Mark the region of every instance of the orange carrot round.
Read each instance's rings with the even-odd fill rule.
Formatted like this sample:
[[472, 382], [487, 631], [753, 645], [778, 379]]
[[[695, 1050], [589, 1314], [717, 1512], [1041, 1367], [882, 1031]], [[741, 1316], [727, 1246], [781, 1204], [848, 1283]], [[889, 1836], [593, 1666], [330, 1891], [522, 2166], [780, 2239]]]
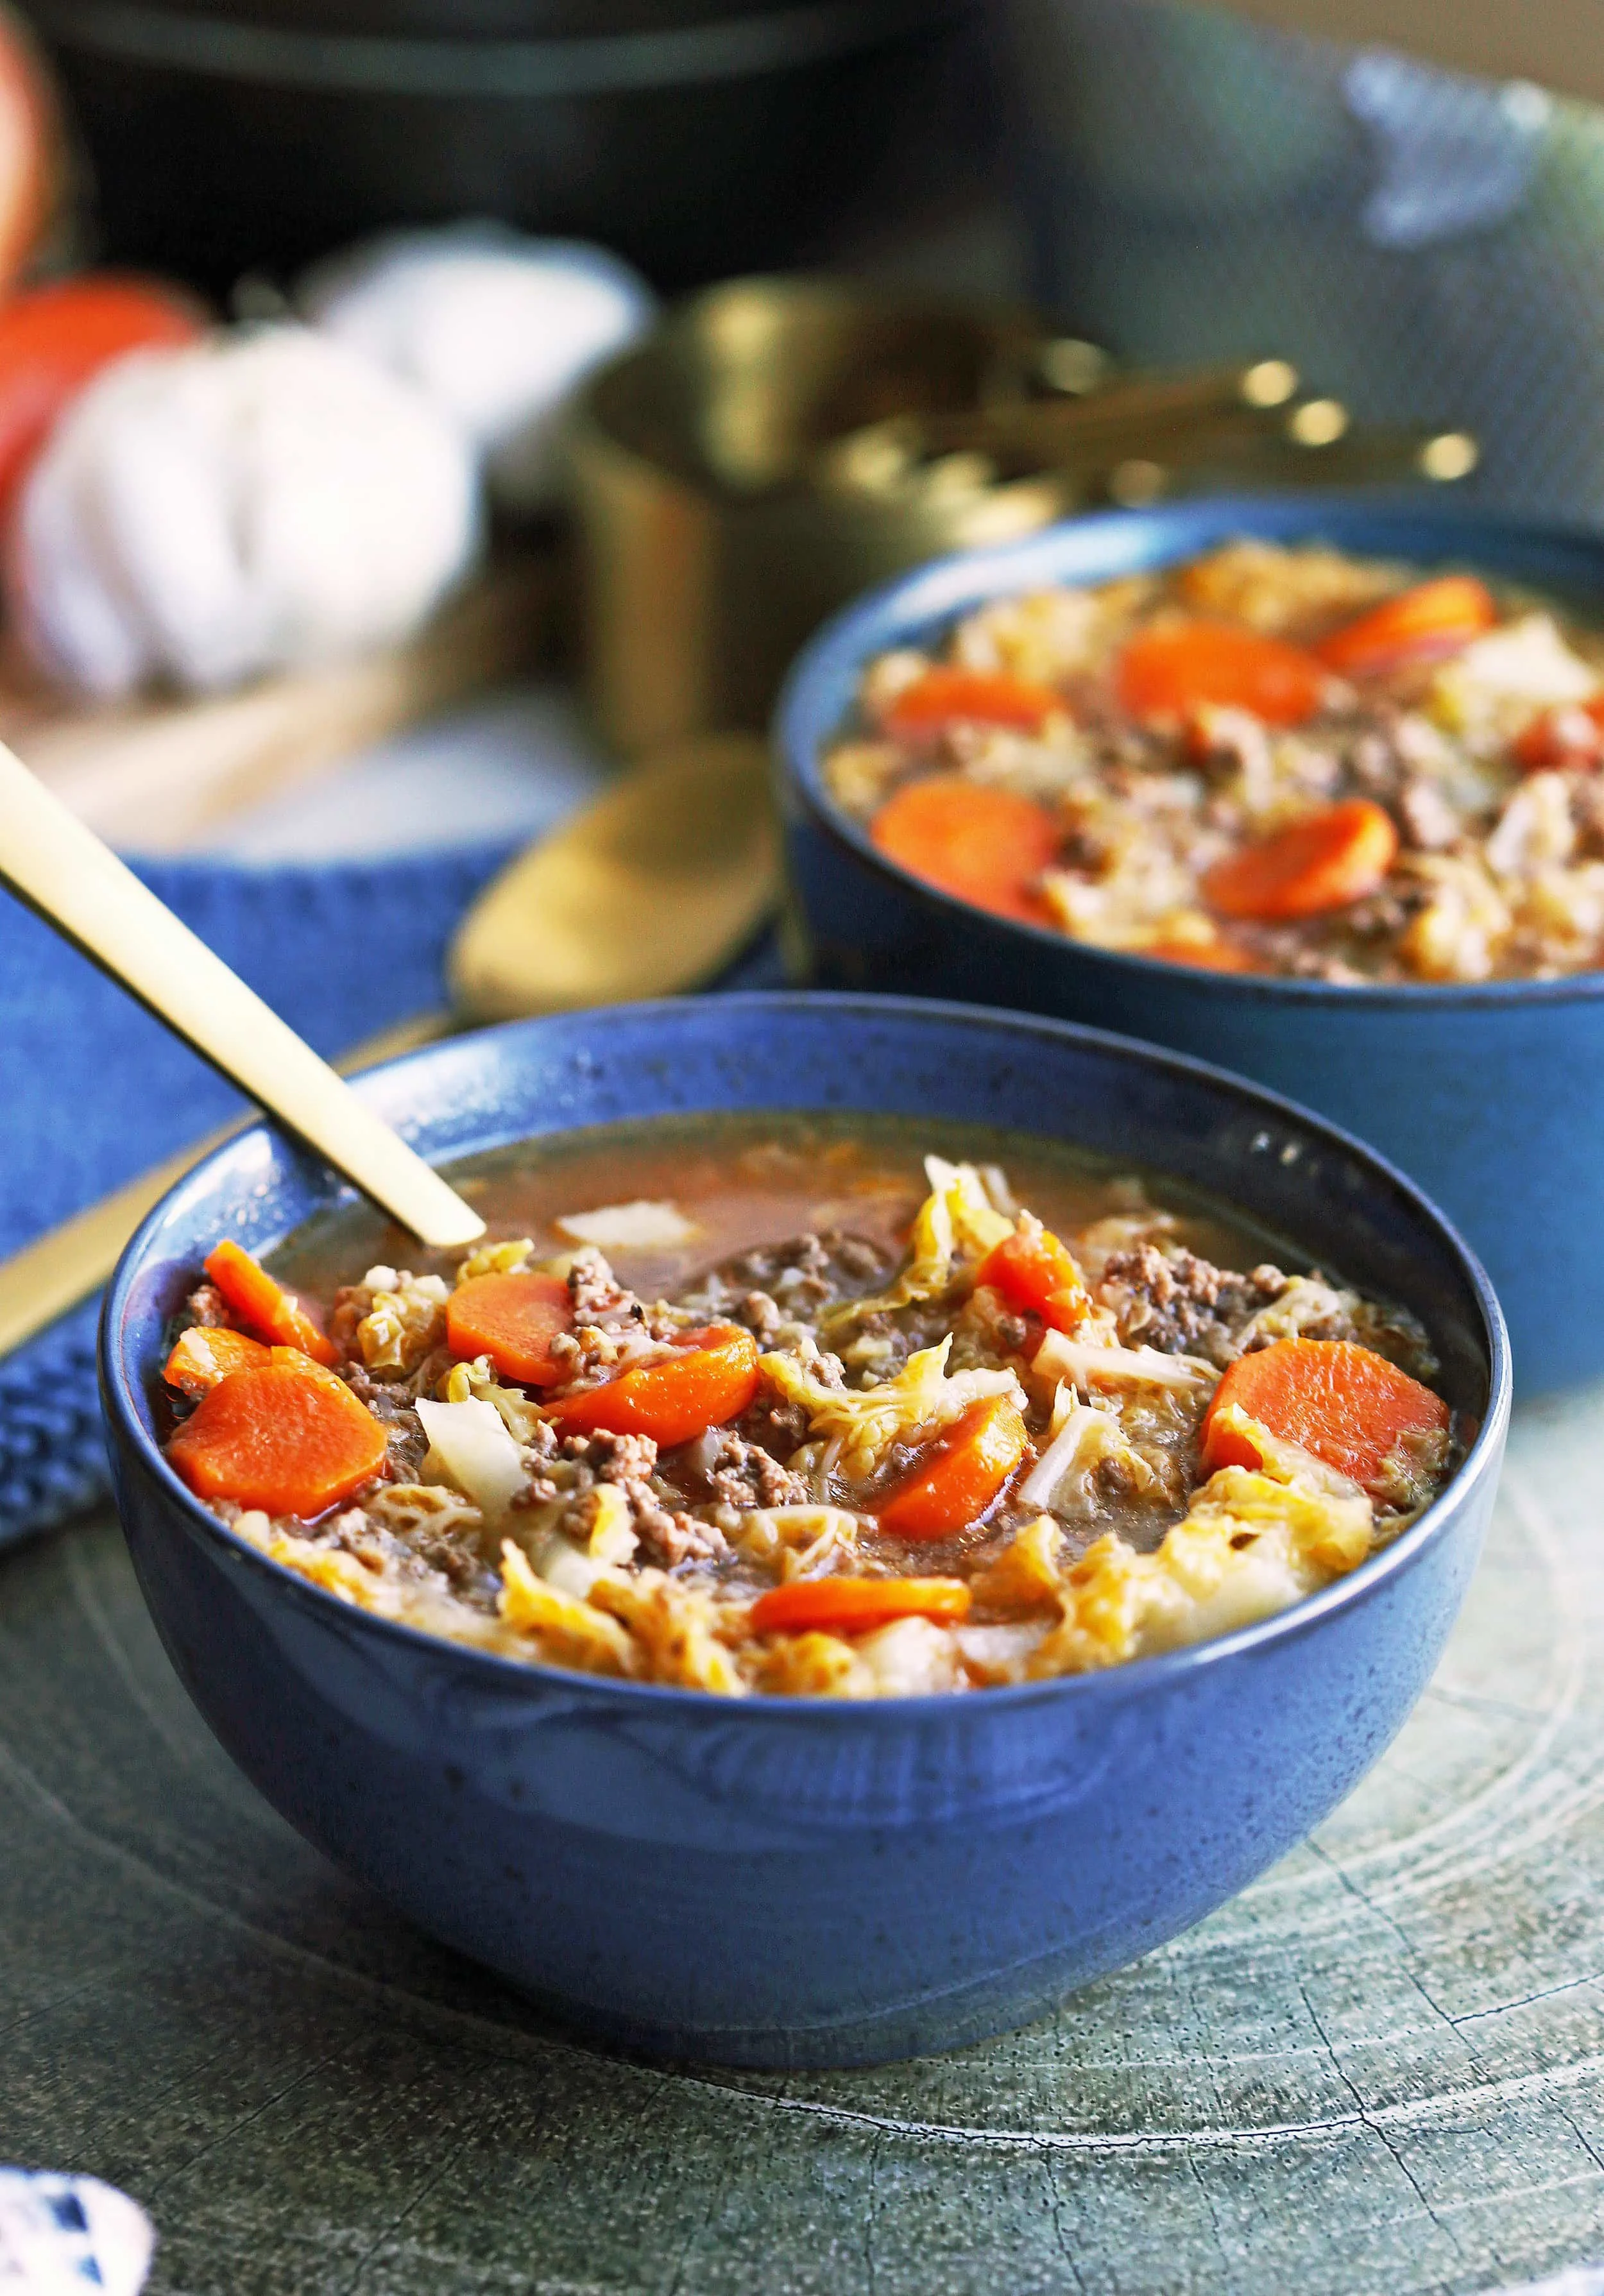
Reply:
[[166, 1382], [189, 1396], [199, 1398], [234, 1371], [271, 1360], [272, 1349], [244, 1333], [224, 1327], [194, 1326], [184, 1332], [171, 1351], [162, 1374]]
[[861, 1634], [902, 1617], [921, 1616], [941, 1621], [961, 1620], [971, 1606], [971, 1590], [964, 1581], [948, 1578], [893, 1578], [838, 1577], [794, 1582], [768, 1590], [753, 1603], [748, 1623], [756, 1635], [824, 1630], [841, 1636]]
[[1311, 654], [1283, 641], [1233, 624], [1196, 620], [1157, 625], [1138, 633], [1125, 646], [1116, 665], [1115, 684], [1119, 702], [1131, 716], [1146, 720], [1184, 719], [1202, 704], [1240, 708], [1273, 725], [1295, 725], [1312, 716], [1320, 706], [1327, 681], [1325, 670]]
[[887, 733], [911, 737], [935, 732], [952, 723], [966, 722], [996, 725], [1025, 731], [1036, 731], [1049, 716], [1065, 709], [1063, 697], [1048, 686], [1005, 673], [975, 671], [950, 666], [936, 666], [901, 690], [882, 712], [882, 722]]
[[759, 1386], [758, 1347], [751, 1333], [738, 1327], [720, 1325], [688, 1336], [693, 1344], [681, 1351], [625, 1374], [616, 1380], [555, 1401], [550, 1416], [564, 1434], [601, 1431], [648, 1436], [666, 1449], [691, 1440], [711, 1428], [725, 1425], [748, 1409]]
[[565, 1374], [550, 1352], [553, 1339], [574, 1327], [568, 1285], [557, 1276], [523, 1270], [473, 1277], [452, 1292], [447, 1307], [447, 1338], [453, 1355], [467, 1359], [487, 1354], [502, 1376], [529, 1385], [555, 1385]]
[[1057, 823], [1045, 808], [1008, 791], [968, 782], [956, 774], [905, 783], [878, 811], [870, 826], [871, 840], [884, 855], [927, 883], [993, 914], [1036, 923], [1046, 922], [1048, 912], [1032, 889], [1036, 879], [1056, 857], [1060, 839]]
[[193, 1491], [204, 1498], [227, 1498], [271, 1514], [314, 1518], [349, 1496], [380, 1473], [386, 1458], [385, 1431], [344, 1383], [311, 1362], [274, 1359], [231, 1372], [210, 1389], [168, 1446], [168, 1459]]
[[1037, 1316], [1050, 1328], [1072, 1332], [1083, 1319], [1090, 1303], [1082, 1274], [1074, 1259], [1058, 1238], [1044, 1228], [1007, 1236], [987, 1253], [976, 1271], [975, 1283], [1000, 1292], [1012, 1307]]
[[1269, 921], [1306, 917], [1346, 906], [1376, 890], [1386, 877], [1398, 851], [1398, 834], [1389, 816], [1371, 800], [1357, 799], [1320, 809], [1215, 864], [1203, 877], [1202, 890], [1212, 906], [1228, 917]]
[[1497, 607], [1485, 583], [1471, 576], [1450, 576], [1433, 578], [1386, 600], [1328, 636], [1316, 649], [1320, 662], [1347, 678], [1382, 676], [1412, 661], [1458, 650], [1497, 623]]
[[1024, 1424], [1015, 1405], [1006, 1396], [987, 1398], [967, 1412], [876, 1510], [882, 1530], [909, 1541], [938, 1539], [956, 1532], [979, 1518], [994, 1501], [1022, 1458], [1029, 1440]]
[[1226, 1465], [1258, 1466], [1259, 1456], [1241, 1432], [1220, 1424], [1220, 1414], [1233, 1403], [1272, 1434], [1309, 1452], [1364, 1488], [1374, 1486], [1388, 1455], [1405, 1434], [1446, 1431], [1451, 1414], [1441, 1398], [1379, 1355], [1352, 1342], [1284, 1340], [1238, 1358], [1221, 1380], [1202, 1425], [1202, 1463], [1208, 1473]]
[[284, 1290], [253, 1257], [231, 1240], [224, 1240], [204, 1262], [206, 1274], [233, 1313], [255, 1333], [271, 1344], [298, 1349], [322, 1365], [332, 1365], [338, 1360], [337, 1349], [296, 1296]]

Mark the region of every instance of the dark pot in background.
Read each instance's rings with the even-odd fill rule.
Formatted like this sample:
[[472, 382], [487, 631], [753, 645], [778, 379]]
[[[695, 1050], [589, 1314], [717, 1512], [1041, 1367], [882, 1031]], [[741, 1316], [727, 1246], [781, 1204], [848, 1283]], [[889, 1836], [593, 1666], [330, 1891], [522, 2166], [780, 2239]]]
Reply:
[[1032, 287], [1047, 311], [1136, 362], [1183, 365], [1273, 353], [1294, 360], [1314, 385], [1339, 395], [1361, 419], [1468, 428], [1485, 450], [1471, 488], [1490, 500], [1571, 519], [1604, 511], [1604, 424], [1595, 414], [1604, 370], [1604, 109], [1553, 99], [1527, 83], [1498, 84], [1433, 69], [1396, 53], [1287, 35], [1179, 0], [1001, 0], [994, 48], [1011, 120], [1006, 145], [1031, 242]]
[[24, 0], [64, 80], [94, 170], [106, 257], [178, 273], [221, 291], [244, 269], [284, 272], [344, 241], [386, 226], [491, 215], [535, 231], [596, 239], [632, 260], [665, 290], [797, 259], [876, 177], [901, 119], [963, 114], [952, 94], [962, 0], [681, 0], [670, 6], [629, 0]]

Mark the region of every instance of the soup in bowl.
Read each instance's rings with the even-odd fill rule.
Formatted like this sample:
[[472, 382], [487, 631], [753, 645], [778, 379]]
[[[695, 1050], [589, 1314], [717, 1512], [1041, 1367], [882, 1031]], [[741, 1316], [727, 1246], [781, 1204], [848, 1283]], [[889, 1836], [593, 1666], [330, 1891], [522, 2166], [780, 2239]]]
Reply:
[[1304, 1833], [1387, 1742], [1429, 1671], [1475, 1556], [1501, 1449], [1508, 1380], [1496, 1309], [1473, 1263], [1408, 1185], [1311, 1119], [1195, 1065], [1054, 1024], [873, 999], [736, 998], [522, 1025], [399, 1062], [363, 1086], [481, 1205], [489, 1235], [473, 1255], [432, 1265], [266, 1130], [230, 1144], [182, 1185], [131, 1246], [106, 1311], [104, 1363], [120, 1502], [141, 1579], [175, 1662], [226, 1744], [292, 1822], [432, 1930], [585, 2024], [645, 2046], [757, 2062], [892, 2056], [996, 2030], [1194, 1918]]
[[973, 996], [1114, 1026], [1217, 1060], [1314, 1104], [1399, 1160], [1468, 1229], [1500, 1288], [1526, 1384], [1549, 1388], [1604, 1371], [1604, 1341], [1567, 1303], [1604, 1274], [1604, 1179], [1592, 1144], [1604, 1106], [1604, 650], [1597, 627], [1604, 545], [1440, 507], [1288, 499], [1209, 502], [1082, 520], [1024, 544], [924, 570], [846, 613], [808, 649], [781, 704], [779, 745], [792, 877], [805, 956], [821, 982]]

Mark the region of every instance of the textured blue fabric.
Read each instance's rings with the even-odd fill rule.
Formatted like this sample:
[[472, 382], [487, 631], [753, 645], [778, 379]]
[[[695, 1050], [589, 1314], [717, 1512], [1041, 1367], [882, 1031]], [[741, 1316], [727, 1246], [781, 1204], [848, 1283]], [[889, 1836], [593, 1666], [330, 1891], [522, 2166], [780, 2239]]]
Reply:
[[[243, 1104], [230, 1087], [21, 906], [0, 892], [0, 1253], [8, 1252], [235, 1113]], [[454, 922], [504, 854], [500, 847], [366, 865], [259, 870], [185, 863], [146, 866], [145, 882], [321, 1052], [333, 1055], [373, 1031], [442, 1001], [442, 955]], [[97, 1303], [89, 1303], [0, 1365], [0, 1544], [62, 1520], [103, 1493], [106, 1480], [93, 1363]]]
[[[226, 1119], [243, 1105], [231, 1088], [22, 906], [0, 893], [0, 1257]], [[454, 924], [506, 850], [501, 846], [362, 865], [257, 869], [179, 863], [144, 867], [144, 881], [319, 1051], [331, 1056], [392, 1023], [444, 1002], [443, 956]], [[76, 1311], [0, 1365], [0, 1546], [61, 1521], [104, 1494], [106, 1475], [94, 1362], [97, 1301]], [[720, 985], [746, 988], [779, 985], [780, 964], [769, 941], [749, 952]]]

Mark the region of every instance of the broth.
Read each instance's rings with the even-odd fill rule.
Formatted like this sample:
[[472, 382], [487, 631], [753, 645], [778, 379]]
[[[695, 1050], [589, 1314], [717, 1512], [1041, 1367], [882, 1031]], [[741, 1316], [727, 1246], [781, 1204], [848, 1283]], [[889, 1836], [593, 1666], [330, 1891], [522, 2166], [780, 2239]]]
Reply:
[[1430, 1500], [1455, 1452], [1427, 1335], [1408, 1314], [1368, 1300], [1213, 1199], [1037, 1137], [922, 1119], [763, 1112], [622, 1123], [519, 1144], [458, 1164], [451, 1177], [487, 1219], [487, 1239], [466, 1258], [426, 1255], [366, 1207], [342, 1205], [290, 1238], [266, 1271], [223, 1239], [188, 1303], [164, 1375], [178, 1398], [168, 1456], [198, 1496], [265, 1554], [351, 1603], [505, 1656], [710, 1692], [865, 1696], [963, 1690], [1086, 1670], [1199, 1639], [1286, 1607], [1360, 1562]]
[[[1003, 1170], [1014, 1197], [1062, 1234], [1147, 1202], [1180, 1217], [1178, 1239], [1218, 1265], [1238, 1267], [1271, 1257], [1288, 1268], [1306, 1266], [1304, 1256], [1229, 1209], [1165, 1177], [1149, 1183], [1129, 1166], [1101, 1162], [1083, 1151], [1004, 1128], [910, 1118], [768, 1111], [665, 1119], [586, 1128], [498, 1149], [447, 1168], [447, 1177], [485, 1219], [492, 1239], [531, 1235], [540, 1256], [572, 1248], [554, 1223], [565, 1213], [637, 1200], [668, 1200], [695, 1210], [696, 1233], [678, 1249], [615, 1248], [607, 1254], [622, 1282], [646, 1298], [672, 1292], [732, 1254], [820, 1228], [844, 1227], [897, 1251], [926, 1189], [923, 1162], [926, 1153]], [[369, 1207], [350, 1204], [308, 1224], [273, 1255], [272, 1268], [289, 1287], [327, 1298], [353, 1267], [388, 1262], [449, 1276], [461, 1254], [432, 1255]]]

